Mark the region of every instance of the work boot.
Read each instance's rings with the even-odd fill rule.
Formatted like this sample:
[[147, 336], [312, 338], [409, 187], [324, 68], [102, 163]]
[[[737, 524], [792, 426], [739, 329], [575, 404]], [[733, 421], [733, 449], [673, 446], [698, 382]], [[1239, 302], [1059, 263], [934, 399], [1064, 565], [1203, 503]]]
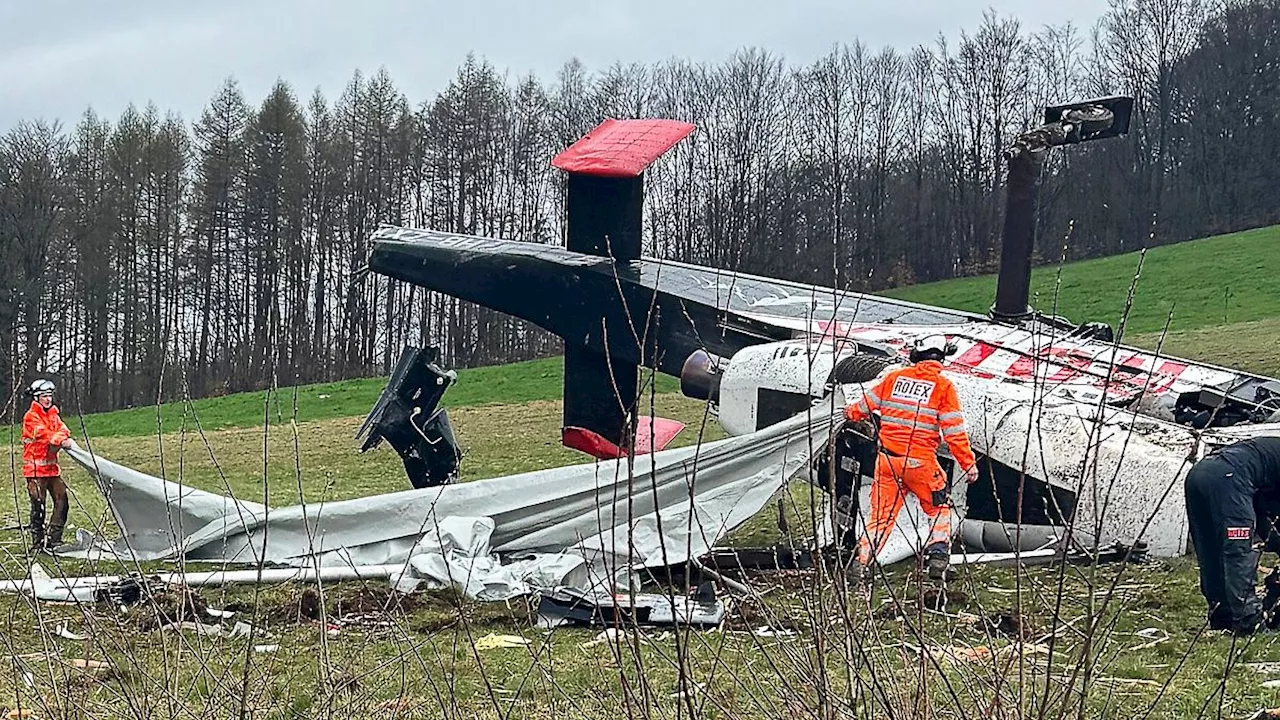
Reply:
[[51, 526], [48, 531], [44, 546], [46, 550], [51, 550], [63, 544], [63, 528], [60, 526]]
[[53, 512], [49, 524], [46, 546], [49, 550], [62, 544], [62, 536], [68, 519], [69, 505], [67, 490], [64, 482], [59, 476], [49, 479], [49, 485], [53, 502]]
[[45, 545], [44, 510], [44, 501], [31, 499], [30, 503], [30, 516], [29, 529], [31, 537], [31, 549], [32, 553], [39, 553], [44, 549]]
[[1225, 607], [1220, 605], [1214, 608], [1208, 615], [1208, 629], [1212, 631], [1225, 630], [1230, 630], [1233, 624], [1230, 614]]
[[941, 581], [945, 579], [946, 572], [949, 567], [950, 551], [944, 543], [934, 543], [925, 549], [925, 566], [928, 578], [934, 581]]

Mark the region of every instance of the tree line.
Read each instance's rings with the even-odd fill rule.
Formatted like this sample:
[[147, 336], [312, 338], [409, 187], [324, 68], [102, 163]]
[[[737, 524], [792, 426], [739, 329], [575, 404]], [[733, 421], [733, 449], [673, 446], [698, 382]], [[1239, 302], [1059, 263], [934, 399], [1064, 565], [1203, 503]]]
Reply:
[[1095, 26], [1027, 28], [1015, 18], [987, 13], [971, 32], [905, 50], [848, 42], [810, 64], [795, 67], [767, 49], [745, 48], [718, 65], [671, 61], [590, 69], [572, 59], [551, 79], [526, 76], [513, 82], [484, 60], [468, 55], [444, 92], [415, 104], [384, 70], [368, 76], [357, 71], [338, 98], [300, 94], [281, 81], [256, 105], [229, 78], [192, 123], [152, 105], [131, 106], [113, 121], [88, 110], [72, 128], [46, 119], [21, 122], [0, 139], [0, 384], [14, 398], [38, 372], [74, 386], [77, 409], [100, 410], [252, 389], [386, 373], [405, 343], [438, 344], [446, 364], [462, 367], [532, 358], [558, 352], [558, 339], [504, 315], [362, 272], [370, 234], [383, 222], [542, 243], [562, 244], [564, 179], [548, 160], [606, 117], [671, 117], [695, 123], [699, 129], [647, 173], [646, 251], [654, 256], [864, 291], [992, 271], [998, 262], [1003, 206], [1002, 151], [1015, 135], [1042, 122], [1044, 106], [1115, 93], [1137, 98], [1130, 136], [1054, 154], [1043, 172], [1037, 250], [1042, 261], [1091, 257], [1280, 221], [1280, 170], [1280, 9], [1280, 0], [1116, 0]]

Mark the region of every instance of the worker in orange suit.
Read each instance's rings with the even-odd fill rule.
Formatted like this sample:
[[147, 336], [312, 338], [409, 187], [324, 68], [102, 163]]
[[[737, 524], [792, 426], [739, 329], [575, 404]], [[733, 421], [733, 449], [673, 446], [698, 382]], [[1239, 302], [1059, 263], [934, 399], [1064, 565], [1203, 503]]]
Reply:
[[[67, 521], [69, 506], [65, 481], [61, 477], [57, 454], [60, 449], [76, 447], [69, 430], [60, 417], [58, 408], [53, 404], [54, 384], [48, 380], [35, 380], [29, 388], [32, 404], [24, 416], [22, 436], [23, 450], [23, 472], [30, 500], [30, 528], [33, 552], [41, 552], [61, 544], [61, 537]], [[47, 543], [44, 524], [46, 495], [51, 496], [54, 504], [53, 517], [48, 529]]]
[[953, 382], [941, 374], [943, 359], [955, 350], [944, 335], [932, 335], [916, 340], [910, 354], [911, 365], [887, 373], [875, 386], [865, 391], [859, 400], [845, 408], [845, 418], [856, 423], [870, 419], [873, 413], [879, 416], [878, 449], [866, 536], [857, 545], [855, 572], [865, 578], [867, 568], [889, 538], [908, 491], [915, 495], [932, 524], [924, 555], [930, 578], [942, 580], [949, 563], [951, 532], [949, 484], [935, 454], [944, 440], [969, 484], [979, 477], [975, 458], [965, 428], [965, 420]]

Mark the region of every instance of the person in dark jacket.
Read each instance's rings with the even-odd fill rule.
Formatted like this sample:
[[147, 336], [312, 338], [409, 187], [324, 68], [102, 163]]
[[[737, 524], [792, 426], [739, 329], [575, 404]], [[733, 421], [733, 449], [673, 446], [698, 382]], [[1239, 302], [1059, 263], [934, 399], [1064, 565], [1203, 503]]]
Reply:
[[1184, 483], [1189, 531], [1199, 566], [1200, 589], [1208, 605], [1208, 619], [1211, 628], [1245, 636], [1258, 629], [1263, 617], [1262, 603], [1255, 592], [1258, 561], [1263, 546], [1276, 547], [1275, 524], [1280, 515], [1280, 437], [1257, 437], [1239, 441], [1213, 450], [1189, 469]]

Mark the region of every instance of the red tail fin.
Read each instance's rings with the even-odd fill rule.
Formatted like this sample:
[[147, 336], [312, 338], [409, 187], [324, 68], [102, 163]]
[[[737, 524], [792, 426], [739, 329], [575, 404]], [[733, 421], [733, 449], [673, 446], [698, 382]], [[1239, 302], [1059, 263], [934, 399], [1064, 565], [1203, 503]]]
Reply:
[[[665, 449], [685, 427], [683, 423], [671, 419], [643, 416], [637, 420], [637, 430], [635, 442], [636, 456]], [[562, 431], [562, 441], [565, 446], [581, 451], [600, 459], [615, 459], [625, 457], [625, 450], [592, 430], [580, 427], [565, 427]]]
[[657, 417], [643, 416], [638, 419], [635, 443], [635, 451], [637, 455], [653, 452], [661, 451], [684, 429], [685, 425], [679, 421]]

